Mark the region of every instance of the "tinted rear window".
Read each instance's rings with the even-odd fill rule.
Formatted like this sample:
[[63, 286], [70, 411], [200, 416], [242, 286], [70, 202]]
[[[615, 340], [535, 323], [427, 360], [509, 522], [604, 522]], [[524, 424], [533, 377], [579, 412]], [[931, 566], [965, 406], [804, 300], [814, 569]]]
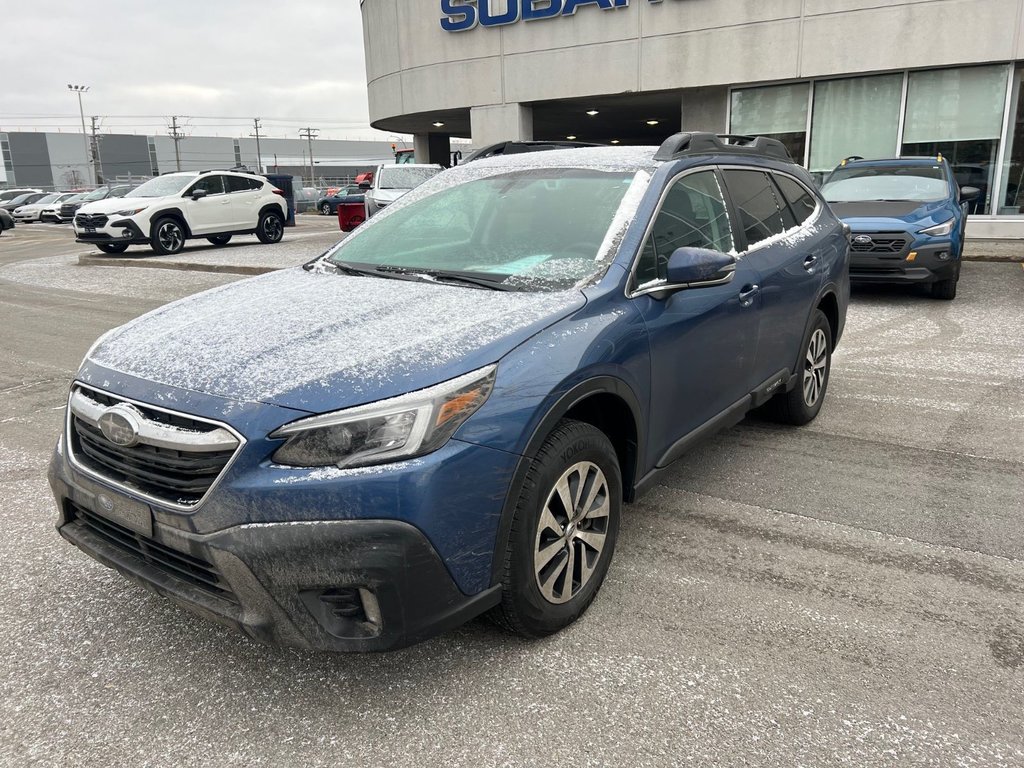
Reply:
[[759, 171], [727, 170], [723, 172], [746, 238], [748, 248], [785, 230], [782, 214], [773, 188], [766, 173]]

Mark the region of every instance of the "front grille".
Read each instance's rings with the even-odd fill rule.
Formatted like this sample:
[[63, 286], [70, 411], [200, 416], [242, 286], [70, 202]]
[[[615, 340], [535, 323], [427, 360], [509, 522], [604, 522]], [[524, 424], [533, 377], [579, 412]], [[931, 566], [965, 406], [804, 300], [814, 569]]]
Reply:
[[868, 274], [872, 275], [885, 274], [903, 274], [904, 270], [899, 267], [891, 267], [871, 265], [850, 265], [850, 274]]
[[80, 227], [100, 228], [105, 227], [109, 219], [107, 215], [99, 214], [94, 215], [86, 214], [76, 214], [75, 219], [76, 225]]
[[85, 528], [111, 545], [140, 559], [150, 566], [189, 584], [212, 593], [220, 597], [234, 600], [233, 594], [215, 567], [207, 561], [168, 547], [87, 510], [68, 501], [68, 518]]
[[900, 254], [908, 246], [909, 239], [905, 236], [890, 234], [877, 234], [856, 233], [854, 239], [862, 234], [872, 238], [870, 243], [862, 243], [852, 242], [851, 247], [851, 252], [859, 253]]
[[238, 439], [228, 435], [230, 446], [220, 450], [198, 450], [183, 439], [181, 447], [146, 443], [142, 435], [136, 444], [125, 447], [112, 442], [88, 414], [77, 412], [74, 404], [76, 396], [83, 396], [91, 412], [99, 412], [115, 406], [127, 406], [145, 424], [165, 429], [169, 434], [192, 438], [226, 433], [223, 427], [184, 415], [127, 402], [107, 394], [77, 385], [69, 413], [69, 438], [74, 460], [103, 478], [156, 500], [178, 507], [191, 508], [203, 498], [231, 460], [239, 445]]
[[70, 218], [73, 216], [80, 206], [79, 204], [69, 203], [71, 204], [63, 204], [60, 209], [60, 213], [61, 217], [66, 218]]

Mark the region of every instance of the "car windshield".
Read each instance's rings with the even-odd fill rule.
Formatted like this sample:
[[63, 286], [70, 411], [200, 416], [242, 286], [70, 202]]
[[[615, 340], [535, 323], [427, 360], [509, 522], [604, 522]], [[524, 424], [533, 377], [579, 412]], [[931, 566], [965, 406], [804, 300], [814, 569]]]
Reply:
[[21, 194], [8, 201], [12, 204], [24, 203], [28, 198], [32, 197], [33, 193], [28, 193], [24, 194]]
[[433, 275], [444, 273], [469, 276], [512, 290], [563, 290], [606, 271], [608, 263], [603, 260], [611, 249], [605, 246], [622, 227], [613, 227], [613, 222], [628, 221], [636, 204], [636, 195], [623, 199], [632, 184], [650, 180], [647, 173], [555, 168], [544, 168], [501, 173], [448, 186], [415, 201], [399, 204], [336, 247], [327, 257], [333, 263]]
[[104, 199], [109, 191], [109, 187], [100, 187], [84, 195], [81, 200], [86, 202]]
[[44, 204], [54, 202], [60, 199], [61, 195], [57, 194], [49, 194], [39, 198], [36, 202], [36, 204]]
[[833, 172], [822, 188], [823, 195], [829, 203], [880, 201], [904, 201], [927, 202], [940, 200], [949, 196], [949, 184], [941, 165], [906, 165], [862, 166], [842, 167]]
[[380, 172], [379, 189], [413, 189], [440, 172], [441, 168], [398, 166], [386, 166]]
[[192, 175], [183, 176], [175, 175], [157, 177], [144, 183], [129, 193], [132, 198], [153, 198], [173, 195], [183, 191], [185, 187], [196, 178]]

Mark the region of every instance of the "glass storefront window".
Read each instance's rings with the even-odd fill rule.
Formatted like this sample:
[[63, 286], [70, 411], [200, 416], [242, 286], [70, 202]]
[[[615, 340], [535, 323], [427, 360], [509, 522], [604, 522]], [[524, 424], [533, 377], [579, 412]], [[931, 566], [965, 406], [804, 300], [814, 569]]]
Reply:
[[895, 74], [836, 80], [820, 81], [815, 84], [809, 168], [813, 173], [831, 172], [845, 157], [856, 156], [872, 159], [893, 157], [897, 150], [899, 120], [904, 76], [900, 73]]
[[1021, 97], [1021, 88], [1024, 71], [1016, 76], [1013, 100], [1011, 104], [1011, 118], [1003, 167], [1001, 187], [999, 195], [997, 213], [1001, 214], [1016, 215], [1024, 213], [1024, 101]]
[[989, 66], [914, 72], [909, 75], [903, 143], [901, 150], [902, 155], [934, 156], [940, 154], [949, 161], [961, 186], [972, 186], [981, 189], [981, 197], [972, 207], [971, 213], [990, 213], [992, 209], [992, 187], [1001, 130], [1008, 73], [1006, 65]]
[[793, 84], [753, 88], [735, 89], [731, 93], [730, 133], [737, 134], [766, 136], [780, 140], [786, 147], [796, 162], [802, 164], [805, 156], [809, 83]]

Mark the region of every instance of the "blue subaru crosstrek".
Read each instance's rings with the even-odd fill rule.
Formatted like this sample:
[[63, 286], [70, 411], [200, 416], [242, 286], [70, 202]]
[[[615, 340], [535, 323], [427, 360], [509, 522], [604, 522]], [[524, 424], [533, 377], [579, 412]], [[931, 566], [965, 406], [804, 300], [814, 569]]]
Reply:
[[960, 272], [968, 207], [981, 193], [977, 188], [959, 186], [947, 161], [941, 157], [906, 157], [886, 160], [849, 159], [827, 176], [821, 191], [836, 214], [850, 226], [852, 233], [851, 279], [856, 283], [895, 283], [928, 285], [934, 298], [950, 300], [955, 298]]
[[800, 425], [816, 418], [825, 396], [832, 352], [842, 333], [849, 294], [848, 233], [780, 143], [766, 139], [677, 133], [659, 148], [578, 148], [482, 160], [441, 173], [306, 266], [238, 282], [170, 304], [106, 334], [89, 351], [70, 389], [65, 429], [49, 470], [61, 536], [101, 562], [192, 610], [266, 642], [333, 650], [378, 650], [408, 645], [488, 611], [510, 629], [534, 637], [553, 633], [580, 617], [608, 572], [625, 504], [633, 501], [694, 443], [762, 407], [784, 422]]

